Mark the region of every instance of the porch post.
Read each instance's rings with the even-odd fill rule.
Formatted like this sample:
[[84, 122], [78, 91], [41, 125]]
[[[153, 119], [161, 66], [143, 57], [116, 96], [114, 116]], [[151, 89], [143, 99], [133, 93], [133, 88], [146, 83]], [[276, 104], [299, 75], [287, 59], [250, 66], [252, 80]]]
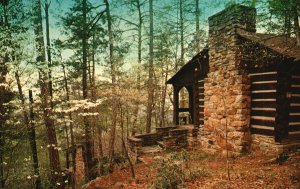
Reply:
[[179, 93], [180, 87], [178, 86], [173, 85], [173, 101], [174, 105], [173, 110], [173, 124], [175, 125], [179, 125], [179, 109], [178, 111], [179, 107]]
[[197, 80], [193, 85], [193, 101], [194, 99], [193, 103], [194, 101], [193, 106], [194, 106], [193, 109], [193, 116], [194, 120], [193, 123], [197, 128], [199, 125], [199, 102], [198, 91]]
[[190, 118], [193, 125], [195, 121], [194, 118], [194, 96], [193, 89], [193, 85], [189, 86], [188, 85], [189, 100], [189, 110]]

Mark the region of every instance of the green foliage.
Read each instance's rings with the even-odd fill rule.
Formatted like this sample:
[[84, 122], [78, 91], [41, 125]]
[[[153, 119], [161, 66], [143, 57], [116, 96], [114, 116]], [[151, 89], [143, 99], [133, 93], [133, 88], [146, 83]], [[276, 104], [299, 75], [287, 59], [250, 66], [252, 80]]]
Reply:
[[151, 188], [158, 188], [160, 189], [165, 188], [177, 188], [178, 185], [183, 184], [184, 180], [183, 175], [184, 177], [184, 171], [182, 167], [179, 163], [179, 162], [174, 159], [172, 157], [165, 159], [161, 159], [156, 163], [155, 164], [155, 169], [157, 170], [157, 174], [155, 180], [154, 178], [153, 185], [152, 184]]
[[207, 177], [211, 175], [204, 169], [203, 168], [199, 169], [194, 167], [190, 167], [189, 165], [192, 160], [191, 157], [190, 152], [186, 151], [187, 150], [183, 150], [179, 152], [174, 152], [169, 154], [168, 157], [158, 159], [154, 164], [154, 169], [156, 170], [157, 174], [150, 187], [151, 188], [163, 189], [174, 188], [183, 188], [184, 186], [185, 181], [190, 180], [201, 177]]

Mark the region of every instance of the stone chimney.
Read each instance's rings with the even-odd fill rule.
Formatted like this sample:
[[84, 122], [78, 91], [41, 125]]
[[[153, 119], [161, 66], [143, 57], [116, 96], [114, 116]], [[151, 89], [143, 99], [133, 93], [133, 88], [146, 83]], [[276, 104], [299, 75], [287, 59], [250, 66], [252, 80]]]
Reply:
[[[220, 150], [224, 152], [226, 148], [233, 153], [240, 153], [248, 150], [250, 142], [250, 134], [249, 130], [250, 122], [250, 82], [246, 72], [239, 67], [239, 58], [238, 47], [239, 43], [238, 36], [236, 32], [237, 28], [243, 29], [249, 32], [255, 32], [256, 20], [255, 22], [256, 9], [240, 5], [233, 5], [214, 15], [209, 18], [209, 38], [208, 42], [209, 52], [209, 74], [205, 81], [204, 90], [205, 101], [204, 104], [204, 124], [201, 142], [204, 148], [215, 150]], [[227, 148], [226, 145], [226, 135], [227, 137]]]
[[249, 7], [235, 4], [216, 14], [208, 18], [209, 26], [209, 32], [210, 34], [214, 34], [214, 32], [225, 32], [229, 30], [234, 28], [238, 28], [243, 29], [249, 32], [256, 32], [256, 9], [254, 8]]

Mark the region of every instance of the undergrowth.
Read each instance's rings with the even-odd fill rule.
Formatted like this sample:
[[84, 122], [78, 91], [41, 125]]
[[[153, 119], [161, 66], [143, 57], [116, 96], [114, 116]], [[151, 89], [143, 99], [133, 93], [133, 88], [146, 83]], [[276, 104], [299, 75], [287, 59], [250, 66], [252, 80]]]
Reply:
[[153, 166], [157, 173], [156, 177], [154, 179], [151, 184], [148, 188], [154, 189], [168, 189], [185, 188], [185, 185], [184, 187], [186, 181], [194, 180], [196, 178], [202, 177], [206, 177], [210, 176], [208, 172], [205, 169], [201, 168], [190, 167], [191, 155], [185, 150], [180, 151], [182, 152], [173, 152], [169, 154], [166, 158], [162, 158], [157, 159]]

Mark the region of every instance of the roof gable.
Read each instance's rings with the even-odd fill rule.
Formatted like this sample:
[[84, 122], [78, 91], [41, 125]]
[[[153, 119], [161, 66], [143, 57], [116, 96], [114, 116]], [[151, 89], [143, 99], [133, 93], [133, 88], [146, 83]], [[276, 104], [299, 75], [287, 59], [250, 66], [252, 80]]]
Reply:
[[195, 78], [200, 78], [201, 76], [205, 76], [208, 72], [208, 49], [206, 48], [199, 53], [190, 60], [184, 65], [182, 67], [177, 73], [166, 82], [166, 84], [181, 85], [191, 84], [194, 82]]

